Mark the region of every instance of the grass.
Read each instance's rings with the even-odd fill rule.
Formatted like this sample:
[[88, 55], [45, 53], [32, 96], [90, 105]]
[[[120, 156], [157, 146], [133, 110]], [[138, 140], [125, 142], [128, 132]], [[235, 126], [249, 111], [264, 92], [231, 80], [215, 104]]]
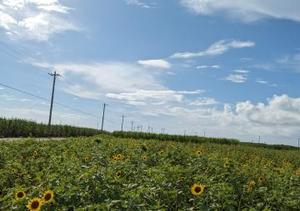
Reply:
[[[187, 143], [152, 140], [118, 138], [107, 135], [85, 138], [70, 138], [63, 141], [36, 141], [32, 139], [25, 139], [21, 141], [1, 142], [0, 155], [0, 210], [27, 210], [26, 206], [33, 198], [43, 198], [43, 194], [47, 191], [54, 191], [54, 200], [49, 203], [43, 203], [42, 210], [105, 210], [270, 210], [300, 210], [300, 153], [296, 150], [278, 150], [239, 145], [223, 145], [211, 143]], [[24, 192], [24, 197], [19, 199], [15, 194], [19, 192]]]

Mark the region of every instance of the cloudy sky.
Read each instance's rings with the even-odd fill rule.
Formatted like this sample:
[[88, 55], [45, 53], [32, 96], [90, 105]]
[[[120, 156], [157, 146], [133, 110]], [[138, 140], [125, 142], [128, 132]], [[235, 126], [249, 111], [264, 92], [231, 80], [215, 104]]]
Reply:
[[[257, 141], [260, 135], [262, 142], [296, 145], [300, 134], [300, 86], [299, 82], [300, 66], [300, 2], [296, 0], [196, 0], [72, 0], [0, 0], [0, 40], [1, 84], [16, 88], [43, 98], [50, 99], [52, 79], [47, 73], [56, 71], [61, 75], [57, 82], [53, 122], [63, 123], [97, 128], [100, 121], [103, 102], [108, 104], [106, 116], [105, 129], [116, 130], [120, 129], [121, 116], [125, 114], [125, 128], [130, 129], [132, 120], [135, 126], [143, 125], [144, 132], [151, 126], [157, 133], [164, 127], [168, 133], [199, 135], [205, 134], [215, 137], [232, 137], [247, 141]], [[0, 116], [25, 118], [47, 123], [49, 101], [24, 94], [0, 85]]]

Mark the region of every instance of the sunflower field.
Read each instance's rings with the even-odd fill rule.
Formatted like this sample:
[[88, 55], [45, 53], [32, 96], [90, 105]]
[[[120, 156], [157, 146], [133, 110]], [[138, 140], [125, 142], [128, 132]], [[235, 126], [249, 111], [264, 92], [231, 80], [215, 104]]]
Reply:
[[186, 143], [166, 141], [119, 138], [108, 135], [100, 135], [95, 137], [81, 138], [72, 138], [56, 141], [36, 141], [32, 139], [25, 139], [21, 141], [2, 141], [0, 151], [0, 210], [241, 210], [245, 211], [264, 210], [300, 210], [300, 152], [296, 150], [279, 150], [240, 145], [223, 145], [211, 143]]

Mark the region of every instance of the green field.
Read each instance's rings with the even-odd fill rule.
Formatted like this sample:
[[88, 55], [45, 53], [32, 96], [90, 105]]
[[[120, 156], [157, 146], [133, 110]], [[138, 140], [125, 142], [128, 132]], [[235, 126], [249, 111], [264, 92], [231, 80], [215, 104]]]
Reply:
[[[25, 210], [36, 206], [42, 210], [300, 210], [300, 152], [296, 150], [280, 150], [261, 148], [243, 145], [226, 145], [210, 143], [183, 143], [167, 141], [131, 139], [123, 139], [105, 135], [87, 138], [70, 138], [58, 141], [35, 141], [31, 138], [16, 142], [0, 142], [0, 210]], [[53, 199], [47, 201], [45, 191], [53, 191]]]

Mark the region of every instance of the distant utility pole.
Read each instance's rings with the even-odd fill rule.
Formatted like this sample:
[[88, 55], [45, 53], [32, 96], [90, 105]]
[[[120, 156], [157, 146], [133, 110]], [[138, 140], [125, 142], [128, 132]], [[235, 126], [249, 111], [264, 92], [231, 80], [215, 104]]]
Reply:
[[135, 130], [134, 129], [134, 121], [131, 121], [131, 131]]
[[106, 108], [107, 104], [105, 102], [103, 105], [102, 121], [101, 124], [101, 131], [103, 131], [104, 127], [105, 113]]
[[56, 81], [56, 77], [61, 76], [61, 75], [56, 73], [56, 71], [53, 73], [48, 73], [49, 75], [53, 77], [53, 81], [52, 92], [51, 101], [50, 108], [49, 119], [48, 126], [51, 126], [52, 117], [53, 105], [54, 99], [55, 87]]
[[298, 148], [300, 151], [300, 138], [298, 138]]
[[123, 114], [122, 116], [121, 129], [122, 133], [124, 129], [124, 122], [125, 116]]

